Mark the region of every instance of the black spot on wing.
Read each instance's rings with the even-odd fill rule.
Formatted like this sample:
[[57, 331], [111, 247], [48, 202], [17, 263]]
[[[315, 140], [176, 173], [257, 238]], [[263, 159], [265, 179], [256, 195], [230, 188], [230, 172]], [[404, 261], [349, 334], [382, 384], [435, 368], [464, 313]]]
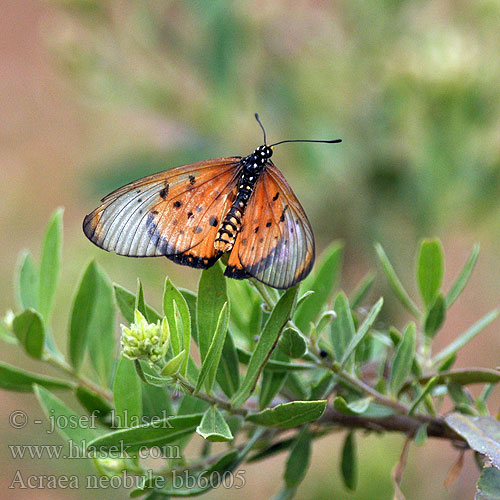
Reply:
[[278, 192], [274, 195], [276, 196], [273, 196], [272, 200], [275, 201], [278, 199], [280, 193]]
[[176, 209], [177, 208], [181, 207], [182, 203], [182, 202], [178, 200], [174, 202], [173, 205]]
[[218, 221], [216, 217], [215, 216], [211, 216], [209, 220], [209, 224], [214, 227], [217, 227], [218, 223]]
[[159, 192], [161, 198], [165, 200], [168, 195], [169, 189], [169, 184], [167, 183], [165, 183], [165, 187]]

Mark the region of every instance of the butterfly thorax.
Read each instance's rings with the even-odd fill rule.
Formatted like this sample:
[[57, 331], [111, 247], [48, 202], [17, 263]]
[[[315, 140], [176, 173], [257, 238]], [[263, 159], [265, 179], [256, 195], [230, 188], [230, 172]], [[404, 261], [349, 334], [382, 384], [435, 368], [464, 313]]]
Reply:
[[264, 145], [259, 147], [251, 154], [241, 159], [242, 169], [241, 174], [236, 195], [231, 207], [220, 224], [214, 244], [217, 251], [224, 253], [229, 252], [233, 248], [238, 232], [241, 230], [243, 217], [249, 200], [253, 192], [258, 179], [264, 169], [266, 164], [273, 153], [271, 147]]

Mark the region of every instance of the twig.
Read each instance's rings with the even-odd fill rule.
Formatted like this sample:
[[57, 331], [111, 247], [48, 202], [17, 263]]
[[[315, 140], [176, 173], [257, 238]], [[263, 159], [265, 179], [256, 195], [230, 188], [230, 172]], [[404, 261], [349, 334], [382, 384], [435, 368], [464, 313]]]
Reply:
[[244, 407], [234, 408], [229, 402], [218, 397], [201, 392], [194, 394], [195, 388], [189, 381], [178, 375], [175, 377], [177, 381], [189, 394], [197, 398], [207, 402], [227, 411], [232, 414], [239, 415], [245, 417], [249, 413], [249, 409]]

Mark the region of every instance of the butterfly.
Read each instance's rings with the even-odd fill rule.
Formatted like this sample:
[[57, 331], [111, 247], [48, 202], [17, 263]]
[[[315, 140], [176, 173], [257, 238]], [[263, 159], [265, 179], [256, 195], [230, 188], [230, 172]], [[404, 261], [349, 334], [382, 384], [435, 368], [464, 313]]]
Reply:
[[257, 147], [252, 154], [244, 157], [236, 156], [217, 158], [177, 167], [136, 180], [112, 192], [101, 200], [102, 204], [83, 219], [84, 234], [100, 248], [121, 255], [133, 257], [165, 256], [176, 263], [202, 269], [210, 268], [223, 254], [229, 254], [225, 276], [236, 279], [254, 278], [265, 284], [278, 289], [287, 289], [304, 279], [310, 273], [315, 257], [315, 244], [312, 228], [304, 210], [286, 180], [271, 160], [274, 146], [288, 142], [312, 142], [335, 143], [341, 139], [327, 141], [289, 140], [267, 145], [265, 130], [257, 114], [254, 115], [264, 134], [264, 145]]

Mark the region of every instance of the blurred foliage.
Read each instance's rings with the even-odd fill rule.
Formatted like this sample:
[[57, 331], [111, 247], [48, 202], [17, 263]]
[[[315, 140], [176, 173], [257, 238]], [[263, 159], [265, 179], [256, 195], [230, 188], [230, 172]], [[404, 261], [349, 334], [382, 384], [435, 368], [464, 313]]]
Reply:
[[[177, 2], [158, 0], [49, 0], [60, 12], [61, 23], [54, 23], [50, 42], [60, 66], [86, 94], [111, 109], [134, 111], [136, 119], [153, 118], [168, 136], [168, 151], [154, 149], [141, 157], [132, 152], [103, 169], [114, 172], [97, 179], [99, 192], [157, 169], [214, 156], [249, 153], [262, 139], [251, 114], [259, 110], [272, 140], [301, 137], [321, 138], [342, 137], [345, 143], [333, 147], [308, 144], [283, 146], [276, 155], [276, 160], [304, 201], [321, 244], [340, 236], [366, 250], [374, 239], [387, 243], [396, 230], [413, 242], [421, 235], [458, 223], [476, 225], [478, 219], [498, 221], [499, 212], [493, 202], [500, 194], [499, 125], [500, 113], [500, 66], [490, 63], [498, 58], [500, 35], [495, 19], [500, 13], [500, 2], [489, 0], [473, 2], [426, 1], [387, 1], [377, 4], [366, 0], [277, 2], [247, 1]], [[323, 181], [317, 190], [318, 175]]]

